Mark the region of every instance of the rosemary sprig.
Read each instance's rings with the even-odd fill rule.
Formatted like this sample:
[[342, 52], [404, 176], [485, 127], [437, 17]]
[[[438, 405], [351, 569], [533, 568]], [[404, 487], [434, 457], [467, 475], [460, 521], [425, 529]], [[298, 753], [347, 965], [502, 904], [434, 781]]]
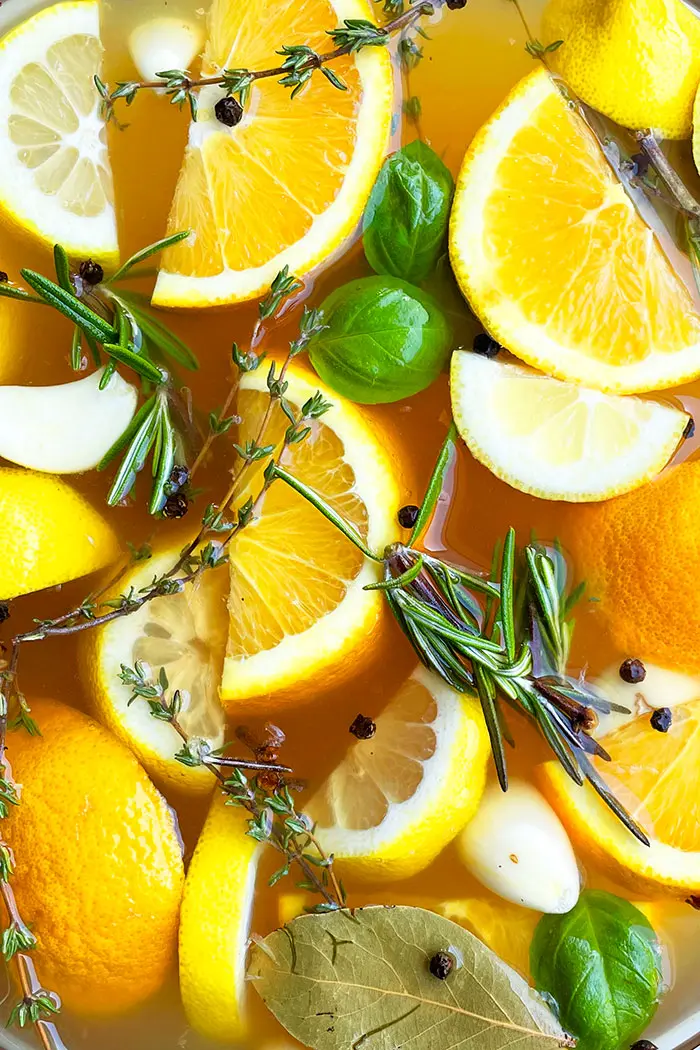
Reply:
[[[599, 714], [619, 709], [579, 679], [568, 676], [567, 667], [572, 630], [571, 611], [582, 590], [567, 591], [563, 558], [557, 549], [550, 550], [533, 542], [517, 553], [513, 528], [507, 533], [494, 579], [489, 579], [401, 543], [392, 544], [380, 555], [371, 551], [355, 531], [319, 495], [271, 459], [265, 478], [282, 480], [311, 503], [365, 555], [383, 564], [383, 580], [369, 587], [382, 590], [394, 616], [422, 663], [459, 691], [478, 696], [488, 730], [499, 780], [504, 791], [508, 784], [504, 743], [509, 739], [501, 702], [526, 715], [535, 723], [568, 774], [580, 785], [587, 779], [602, 799], [638, 840], [648, 846], [647, 835], [613, 795], [590, 760], [590, 755], [609, 761], [607, 753], [590, 734]], [[422, 526], [433, 510], [440, 493], [440, 481], [455, 438], [452, 430], [448, 435], [419, 517]]]
[[96, 367], [102, 365], [104, 355], [107, 359], [100, 385], [103, 390], [120, 364], [138, 375], [146, 399], [130, 425], [105, 455], [98, 469], [104, 469], [120, 456], [121, 462], [107, 498], [110, 505], [116, 505], [128, 496], [150, 456], [152, 460], [152, 480], [149, 509], [152, 514], [160, 514], [173, 490], [170, 480], [177, 456], [181, 455], [184, 442], [176, 417], [178, 402], [170, 366], [174, 364], [195, 370], [199, 364], [190, 349], [155, 316], [136, 293], [115, 290], [115, 284], [131, 276], [139, 264], [189, 235], [186, 231], [166, 238], [139, 251], [124, 263], [113, 276], [106, 279], [100, 266], [88, 260], [73, 272], [67, 253], [59, 244], [54, 247], [56, 281], [26, 268], [20, 272], [35, 295], [6, 282], [0, 284], [0, 295], [52, 307], [73, 322], [74, 330], [71, 347], [71, 363], [74, 370], [82, 367], [82, 342], [86, 341]]
[[172, 69], [159, 73], [156, 80], [119, 82], [112, 90], [96, 75], [94, 81], [101, 100], [103, 118], [116, 123], [115, 104], [121, 99], [131, 106], [141, 90], [160, 90], [178, 107], [189, 105], [193, 121], [197, 119], [199, 88], [219, 85], [227, 96], [236, 96], [243, 107], [248, 102], [251, 86], [258, 80], [275, 77], [282, 86], [291, 90], [291, 96], [296, 97], [316, 71], [320, 71], [334, 88], [347, 91], [347, 85], [328, 65], [340, 58], [368, 47], [387, 46], [393, 37], [444, 4], [448, 7], [463, 6], [466, 0], [421, 0], [404, 9], [402, 4], [401, 9], [391, 21], [380, 27], [367, 19], [346, 19], [341, 26], [326, 32], [335, 47], [322, 54], [304, 44], [283, 45], [275, 52], [283, 58], [283, 62], [264, 69], [254, 70], [243, 68], [225, 69], [215, 77], [193, 78], [187, 70]]

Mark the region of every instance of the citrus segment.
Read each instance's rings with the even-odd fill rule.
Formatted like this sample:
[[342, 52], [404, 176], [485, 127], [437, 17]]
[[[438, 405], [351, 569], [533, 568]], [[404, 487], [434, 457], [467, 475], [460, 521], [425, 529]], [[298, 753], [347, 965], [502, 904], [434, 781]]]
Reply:
[[[338, 90], [318, 71], [292, 101], [277, 77], [255, 81], [241, 121], [230, 129], [218, 121], [213, 110], [225, 93], [214, 85], [202, 91], [197, 122], [191, 125], [189, 142], [169, 219], [168, 232], [192, 229], [192, 237], [165, 252], [153, 300], [160, 305], [204, 305], [240, 301], [262, 295], [283, 265], [300, 277], [337, 250], [356, 226], [382, 162], [388, 140], [393, 92], [390, 60], [385, 48], [369, 48], [333, 63], [333, 71], [346, 83], [347, 91]], [[208, 41], [203, 60], [204, 76], [216, 76], [225, 68], [266, 69], [281, 40], [288, 45], [304, 44], [323, 54], [333, 47], [327, 32], [347, 19], [372, 17], [367, 0], [308, 0], [302, 5], [279, 4], [279, 0], [259, 0], [246, 6], [230, 0], [215, 0], [209, 15]]]
[[54, 476], [9, 468], [0, 468], [0, 595], [6, 600], [69, 581], [103, 568], [118, 556], [117, 539], [111, 527], [87, 501], [64, 482]]
[[638, 487], [659, 473], [677, 448], [690, 417], [686, 413], [666, 405], [637, 398], [616, 396], [557, 380], [511, 362], [491, 359], [463, 351], [453, 353], [451, 369], [452, 410], [458, 429], [474, 457], [505, 482], [518, 489], [546, 499], [585, 502], [604, 500]]
[[409, 678], [376, 721], [376, 732], [370, 740], [356, 742], [309, 804], [308, 812], [318, 825], [316, 835], [327, 853], [334, 855], [347, 873], [361, 880], [384, 881], [406, 878], [424, 869], [461, 830], [475, 812], [484, 789], [489, 749], [488, 737], [478, 701], [457, 693], [422, 667]]
[[696, 584], [700, 567], [700, 536], [696, 510], [700, 497], [700, 461], [691, 461], [670, 469], [653, 484], [610, 501], [570, 511], [562, 521], [562, 538], [574, 556], [577, 577], [586, 581], [588, 593], [599, 601], [596, 607], [619, 653], [683, 672], [700, 672], [700, 592]]
[[118, 251], [111, 176], [99, 97], [93, 82], [102, 60], [98, 4], [89, 0], [71, 0], [44, 8], [0, 40], [0, 204], [9, 220], [49, 244], [61, 243], [71, 255], [115, 260]]
[[80, 1014], [117, 1014], [142, 1002], [160, 987], [175, 959], [178, 916], [184, 875], [179, 837], [171, 811], [130, 752], [99, 725], [81, 713], [53, 700], [31, 701], [32, 712], [42, 733], [36, 737], [19, 730], [8, 735], [7, 752], [22, 800], [3, 826], [3, 835], [15, 855], [16, 869], [12, 883], [22, 917], [31, 925], [38, 940], [36, 964], [42, 980], [59, 994], [65, 1007]]
[[[174, 758], [183, 743], [175, 729], [167, 722], [154, 718], [145, 699], [132, 700], [132, 689], [120, 681], [120, 668], [140, 662], [149, 678], [157, 681], [162, 668], [168, 680], [168, 700], [178, 689], [182, 706], [177, 719], [189, 737], [203, 740], [214, 750], [224, 743], [224, 717], [218, 694], [227, 631], [226, 600], [227, 581], [225, 570], [208, 570], [178, 593], [156, 598], [132, 613], [87, 634], [83, 660], [92, 685], [92, 696], [98, 718], [136, 754], [152, 776], [172, 789], [194, 793], [210, 793], [216, 784], [212, 773], [202, 766], [189, 767]], [[121, 593], [137, 592], [177, 563], [180, 547], [172, 547], [135, 568], [118, 586]]]
[[674, 709], [672, 725], [667, 733], [659, 733], [645, 716], [636, 719], [603, 738], [601, 742], [611, 756], [611, 762], [594, 760], [614, 794], [646, 831], [652, 841], [650, 847], [644, 846], [629, 833], [588, 784], [579, 788], [555, 762], [546, 763], [540, 770], [542, 785], [576, 842], [611, 871], [618, 880], [636, 890], [650, 890], [686, 897], [700, 888], [700, 700]]
[[179, 939], [180, 990], [188, 1021], [198, 1033], [221, 1042], [235, 1042], [245, 1034], [246, 1026], [244, 1004], [246, 957], [260, 844], [246, 834], [248, 813], [227, 805], [223, 796], [217, 791], [188, 870], [182, 904]]
[[[356, 672], [372, 652], [384, 602], [379, 592], [362, 589], [379, 577], [376, 564], [370, 562], [306, 500], [278, 480], [265, 495], [258, 519], [248, 526], [231, 544], [230, 630], [221, 693], [226, 706], [255, 699], [263, 708], [305, 695], [313, 678], [314, 691]], [[354, 527], [373, 550], [381, 551], [396, 537], [395, 518], [401, 496], [396, 465], [385, 437], [360, 416], [355, 407], [297, 370], [289, 372], [286, 399], [298, 409], [319, 389], [333, 406], [320, 420], [313, 422], [311, 435], [284, 453], [283, 464], [294, 475], [318, 492]], [[269, 400], [265, 376], [255, 372], [242, 379], [237, 410], [242, 419], [238, 444], [256, 437]], [[278, 406], [265, 433], [264, 443], [278, 447], [290, 422]]]
[[596, 140], [545, 70], [539, 70], [524, 79], [476, 136], [466, 155], [458, 181], [451, 221], [450, 254], [457, 280], [476, 313], [499, 342], [528, 363], [560, 378], [613, 392], [630, 393], [676, 385], [700, 373], [700, 319], [686, 287], [676, 275], [651, 229], [644, 223], [607, 162]]

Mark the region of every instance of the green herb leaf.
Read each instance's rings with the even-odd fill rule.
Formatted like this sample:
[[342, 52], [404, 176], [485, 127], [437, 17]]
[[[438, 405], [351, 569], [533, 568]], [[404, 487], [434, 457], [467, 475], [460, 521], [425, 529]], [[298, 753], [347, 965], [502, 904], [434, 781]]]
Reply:
[[388, 274], [418, 284], [434, 273], [440, 256], [445, 248], [449, 216], [454, 187], [452, 175], [437, 154], [423, 142], [417, 140], [397, 151], [383, 165], [368, 202], [363, 221], [363, 245], [368, 262], [378, 274]]
[[428, 294], [393, 276], [363, 278], [342, 286], [328, 296], [320, 308], [326, 326], [309, 341], [309, 353], [312, 364], [323, 380], [337, 392], [360, 404], [390, 403], [411, 396], [425, 389], [435, 380], [446, 365], [451, 343], [451, 328], [437, 302]]
[[[448, 920], [424, 909], [401, 906], [365, 908], [299, 917], [252, 948], [249, 970], [252, 984], [269, 1009], [294, 1038], [314, 1050], [338, 1050], [365, 1046], [385, 1050], [410, 1043], [411, 1050], [433, 1050], [438, 1045], [458, 1050], [482, 1046], [497, 1050], [517, 1042], [518, 1050], [552, 1050], [560, 1045], [571, 1045], [546, 1006], [520, 978], [469, 932]], [[445, 982], [430, 975], [429, 960], [440, 949], [462, 957]]]
[[445, 475], [450, 465], [455, 462], [456, 450], [457, 430], [453, 421], [449, 428], [434, 468], [416, 520], [411, 535], [409, 545], [414, 545], [431, 520], [444, 486]]
[[538, 989], [551, 997], [557, 1005], [561, 1023], [578, 1038], [577, 1050], [626, 1050], [644, 1030], [656, 1011], [661, 983], [661, 964], [658, 940], [647, 918], [630, 902], [606, 892], [590, 890], [583, 892], [576, 906], [565, 915], [545, 915], [537, 926], [531, 948], [531, 968]]

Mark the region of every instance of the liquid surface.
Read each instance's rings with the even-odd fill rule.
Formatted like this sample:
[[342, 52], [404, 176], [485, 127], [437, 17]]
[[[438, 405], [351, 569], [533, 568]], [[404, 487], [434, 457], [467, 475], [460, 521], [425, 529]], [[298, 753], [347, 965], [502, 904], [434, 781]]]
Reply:
[[[411, 91], [422, 99], [422, 133], [455, 174], [473, 134], [532, 65], [514, 6], [502, 0], [470, 0], [467, 9], [433, 20], [425, 46], [426, 58], [411, 75]], [[462, 448], [448, 481], [453, 498], [441, 502], [426, 543], [429, 550], [484, 568], [490, 565], [494, 544], [512, 524], [521, 537], [559, 538], [567, 551], [576, 519], [566, 507], [525, 496], [502, 484]], [[188, 118], [152, 93], [142, 96], [128, 112], [129, 128], [109, 131], [122, 256], [162, 236], [186, 138]], [[363, 715], [375, 716], [416, 664], [410, 647], [395, 629], [366, 674], [280, 719], [287, 738], [284, 758], [314, 790], [335, 767], [349, 745], [347, 728], [357, 714], [360, 696]], [[90, 1050], [204, 1050], [211, 1045], [186, 1027], [174, 973], [165, 990], [135, 1014], [105, 1022], [61, 1016], [61, 1034], [69, 1047]], [[170, 315], [169, 322], [198, 355], [202, 367], [190, 380], [193, 401], [204, 413], [220, 407], [229, 373], [231, 342], [245, 346], [255, 319], [255, 304], [215, 313]], [[395, 431], [411, 464], [413, 482], [404, 502], [418, 504], [450, 420], [447, 381], [443, 378], [425, 393], [399, 404], [366, 409], [367, 415]], [[102, 17], [106, 81], [127, 80], [136, 73], [124, 44], [135, 27], [156, 17], [182, 15], [201, 28], [206, 11], [192, 0], [103, 0]], [[700, 955], [700, 916], [678, 904], [667, 968], [674, 985], [656, 1017], [650, 1038], [690, 1013], [696, 998], [696, 976]], [[68, 380], [71, 327], [52, 312], [34, 309], [30, 330], [18, 326], [26, 358], [16, 382], [46, 385]], [[29, 695], [48, 695], [89, 709], [89, 699], [78, 671], [77, 648], [71, 640], [48, 641], [23, 666], [23, 690]], [[439, 895], [448, 898], [483, 892], [450, 847], [424, 872], [399, 886], [402, 901]], [[620, 657], [603, 628], [594, 602], [583, 602], [577, 617], [572, 665], [594, 675]], [[81, 581], [13, 603], [13, 630], [27, 629], [34, 616], [51, 617], [83, 597], [87, 585]], [[0, 229], [0, 266], [15, 280], [22, 265], [50, 273], [50, 255], [4, 228]], [[369, 271], [356, 242], [338, 262], [319, 273], [306, 290], [315, 305], [338, 284]], [[296, 1045], [250, 993], [251, 1037], [244, 1050], [292, 1050]], [[122, 538], [138, 544], [148, 538], [154, 526], [142, 508], [146, 488], [140, 487], [137, 501], [111, 511], [110, 519]], [[543, 743], [521, 718], [517, 720], [517, 748], [508, 756], [512, 774], [529, 778], [535, 764], [549, 757]], [[191, 855], [207, 803], [176, 803], [187, 856]], [[277, 926], [277, 892], [262, 890], [257, 903], [252, 929], [263, 935]], [[98, 507], [103, 507], [108, 484], [106, 476], [91, 472], [72, 481]], [[21, 20], [40, 4], [11, 0], [0, 8], [0, 30]], [[198, 481], [214, 494], [233, 459], [219, 454]], [[267, 339], [271, 350], [283, 348], [295, 332], [283, 320]], [[159, 540], [174, 543], [185, 532], [183, 525], [164, 521], [157, 524]], [[470, 345], [476, 326], [460, 315], [454, 343]], [[353, 904], [387, 900], [386, 886], [377, 894], [368, 886], [353, 896]], [[699, 384], [680, 391], [680, 400], [692, 413], [700, 397]], [[616, 888], [592, 867], [584, 875], [588, 886]], [[530, 25], [537, 26], [541, 4], [536, 0], [523, 3]], [[0, 1044], [10, 1047], [28, 1045], [14, 1034], [0, 1036]], [[698, 441], [685, 442], [681, 456], [691, 456]], [[275, 862], [265, 857], [259, 885]], [[0, 299], [0, 311], [19, 308]]]

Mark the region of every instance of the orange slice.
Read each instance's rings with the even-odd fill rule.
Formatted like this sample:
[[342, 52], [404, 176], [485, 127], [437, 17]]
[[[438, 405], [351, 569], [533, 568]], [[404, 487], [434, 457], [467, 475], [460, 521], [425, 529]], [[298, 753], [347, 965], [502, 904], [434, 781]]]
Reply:
[[[188, 146], [169, 218], [169, 233], [191, 228], [192, 237], [165, 253], [153, 300], [161, 306], [203, 306], [241, 301], [262, 295], [283, 265], [301, 277], [339, 248], [358, 223], [387, 147], [393, 101], [391, 62], [385, 47], [374, 47], [333, 62], [333, 69], [347, 86], [347, 92], [336, 89], [318, 71], [294, 100], [275, 77], [254, 82], [242, 122], [230, 129], [217, 121], [213, 109], [224, 93], [219, 87], [206, 88], [200, 97], [199, 120], [191, 126]], [[204, 76], [216, 76], [223, 68], [269, 68], [281, 44], [305, 44], [321, 54], [333, 48], [327, 32], [350, 18], [373, 19], [368, 0], [309, 0], [297, 5], [273, 0], [214, 0], [209, 17], [209, 34], [203, 62]]]
[[700, 892], [700, 700], [673, 709], [673, 723], [666, 734], [652, 728], [648, 715], [641, 716], [603, 738], [601, 742], [611, 756], [610, 763], [595, 759], [595, 764], [618, 799], [645, 829], [651, 841], [649, 848], [639, 843], [605, 805], [588, 784], [578, 787], [557, 762], [547, 762], [540, 770], [542, 786], [576, 843], [606, 867], [615, 878], [636, 891], [662, 893], [685, 897]]
[[545, 70], [539, 70], [523, 80], [476, 136], [466, 156], [458, 181], [451, 221], [450, 251], [453, 268], [464, 294], [493, 336], [522, 360], [556, 377], [612, 392], [629, 393], [674, 386], [700, 373], [700, 320], [687, 289], [672, 268], [658, 240], [641, 218], [608, 164], [596, 140]]
[[[263, 716], [273, 708], [318, 692], [320, 688], [354, 674], [374, 650], [384, 602], [378, 591], [365, 591], [363, 586], [379, 578], [379, 566], [370, 561], [300, 495], [278, 480], [265, 496], [259, 515], [231, 545], [230, 629], [221, 690], [225, 707], [235, 708], [243, 701], [259, 705]], [[386, 437], [352, 405], [297, 368], [286, 373], [289, 385], [284, 398], [298, 410], [318, 389], [333, 407], [319, 420], [311, 424], [312, 431], [305, 441], [291, 446], [281, 457], [286, 468], [325, 498], [359, 532], [370, 549], [380, 552], [397, 537], [396, 516], [402, 500], [398, 462]], [[243, 443], [257, 435], [269, 399], [264, 368], [243, 378], [237, 408], [242, 420], [238, 440]], [[278, 406], [265, 432], [264, 444], [279, 445], [290, 422]]]

